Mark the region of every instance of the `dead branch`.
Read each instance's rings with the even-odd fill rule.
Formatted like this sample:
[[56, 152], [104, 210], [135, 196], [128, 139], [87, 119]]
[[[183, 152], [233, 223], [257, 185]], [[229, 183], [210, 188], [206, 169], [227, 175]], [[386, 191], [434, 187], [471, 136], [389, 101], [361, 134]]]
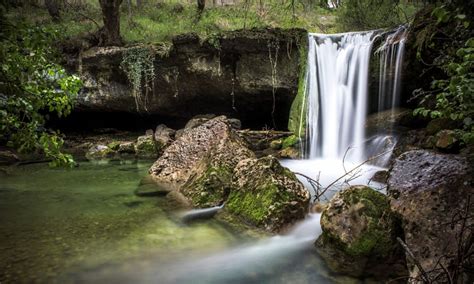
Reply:
[[413, 262], [419, 270], [421, 274], [420, 276], [424, 283], [431, 283], [429, 278], [425, 271], [419, 262], [415, 257], [411, 250], [409, 248], [404, 241], [397, 237], [397, 240], [405, 251], [407, 255], [411, 258]]

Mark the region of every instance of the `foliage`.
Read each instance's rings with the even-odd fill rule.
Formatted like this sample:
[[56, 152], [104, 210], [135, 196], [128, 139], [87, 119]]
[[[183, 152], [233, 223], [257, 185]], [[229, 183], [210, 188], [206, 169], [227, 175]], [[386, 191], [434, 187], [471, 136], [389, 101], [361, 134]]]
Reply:
[[387, 0], [348, 0], [343, 2], [338, 14], [338, 23], [342, 26], [342, 30], [362, 30], [386, 28], [393, 27], [408, 22], [408, 16], [413, 14], [417, 8], [413, 5], [403, 4], [399, 1]]
[[[151, 48], [143, 47], [129, 48], [123, 55], [122, 61], [120, 66], [125, 73], [132, 87], [132, 95], [134, 95], [137, 112], [139, 112], [141, 107], [147, 112], [147, 102], [148, 92], [152, 91], [154, 78], [155, 78], [154, 67], [154, 61], [155, 53]], [[142, 82], [145, 90], [145, 96], [142, 95]]]
[[[473, 121], [474, 109], [474, 38], [472, 37], [462, 41], [463, 44], [453, 52], [443, 52], [435, 59], [434, 64], [439, 66], [444, 72], [447, 77], [434, 79], [431, 84], [431, 91], [426, 91], [420, 89], [416, 90], [417, 95], [423, 97], [421, 101], [421, 107], [415, 109], [414, 114], [432, 118], [448, 118], [462, 125], [458, 132], [462, 140], [467, 144], [474, 142], [474, 125]], [[452, 10], [445, 6], [440, 6], [432, 10], [432, 17], [435, 21], [435, 26], [445, 25], [451, 23], [458, 30], [469, 30], [470, 23], [462, 13], [458, 10]], [[455, 40], [448, 46], [455, 45]], [[427, 102], [434, 101], [431, 105]], [[435, 43], [431, 42], [434, 48]]]
[[7, 21], [6, 28], [1, 31], [0, 58], [0, 119], [1, 141], [21, 152], [30, 152], [36, 150], [42, 150], [47, 157], [53, 159], [52, 166], [67, 165], [72, 165], [73, 161], [71, 156], [60, 152], [63, 141], [57, 132], [48, 131], [44, 126], [50, 113], [61, 117], [68, 115], [71, 111], [74, 99], [81, 87], [81, 82], [78, 77], [69, 75], [62, 67], [55, 63], [56, 57], [51, 45], [56, 37], [56, 32], [43, 28], [18, 25], [14, 26]]

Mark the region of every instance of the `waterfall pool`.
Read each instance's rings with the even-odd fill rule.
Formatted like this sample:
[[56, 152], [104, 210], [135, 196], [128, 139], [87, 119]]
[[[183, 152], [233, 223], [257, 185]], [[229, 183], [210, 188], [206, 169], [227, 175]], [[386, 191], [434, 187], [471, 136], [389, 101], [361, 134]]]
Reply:
[[187, 224], [181, 221], [165, 197], [136, 197], [133, 192], [149, 168], [150, 163], [137, 162], [97, 164], [85, 162], [75, 169], [52, 169], [43, 164], [20, 166], [1, 176], [0, 197], [0, 283], [35, 282], [88, 283], [296, 283], [358, 283], [358, 280], [332, 273], [316, 253], [313, 244], [320, 232], [318, 215], [311, 215], [286, 235], [270, 237], [258, 237], [233, 230], [223, 222], [213, 219]]

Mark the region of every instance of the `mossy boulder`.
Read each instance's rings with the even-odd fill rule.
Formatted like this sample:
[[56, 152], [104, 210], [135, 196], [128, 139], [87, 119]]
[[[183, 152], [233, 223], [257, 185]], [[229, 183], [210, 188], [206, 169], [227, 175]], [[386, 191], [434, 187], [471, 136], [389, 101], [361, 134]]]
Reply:
[[136, 143], [135, 148], [136, 153], [137, 157], [146, 159], [150, 159], [157, 158], [158, 154], [158, 151], [152, 134], [148, 134], [148, 135], [139, 136]]
[[85, 157], [89, 160], [99, 160], [110, 159], [114, 157], [116, 153], [116, 152], [107, 146], [103, 145], [96, 145], [92, 147], [86, 152]]
[[374, 271], [377, 267], [383, 272], [382, 265], [398, 266], [390, 272], [397, 275], [406, 273], [403, 263], [403, 256], [397, 245], [396, 238], [400, 233], [400, 228], [396, 217], [390, 209], [390, 201], [387, 196], [365, 186], [353, 186], [336, 194], [321, 215], [321, 227], [323, 232], [316, 243], [322, 257], [328, 260], [328, 266], [337, 271], [357, 276]]
[[170, 128], [163, 124], [161, 124], [156, 127], [156, 129], [154, 133], [155, 146], [157, 147], [158, 151], [162, 152], [165, 148], [169, 146], [174, 140], [175, 135], [176, 131]]
[[450, 152], [454, 152], [459, 149], [457, 149], [459, 145], [459, 140], [454, 130], [441, 130], [436, 134], [435, 139], [436, 143], [435, 144], [436, 148], [440, 149], [441, 150]]
[[231, 213], [240, 217], [247, 222], [270, 231], [279, 231], [288, 225], [304, 217], [308, 211], [310, 196], [308, 192], [291, 171], [281, 165], [277, 159], [271, 156], [267, 156], [259, 159], [248, 159], [240, 161], [234, 170], [234, 174], [232, 180], [232, 188], [225, 208]]
[[394, 217], [390, 209], [390, 202], [386, 195], [385, 195], [365, 186], [354, 186], [338, 193], [331, 201], [328, 207], [323, 213], [321, 219], [321, 225], [323, 232], [323, 237], [328, 242], [336, 242], [340, 249], [352, 256], [386, 256], [395, 245], [395, 227]]

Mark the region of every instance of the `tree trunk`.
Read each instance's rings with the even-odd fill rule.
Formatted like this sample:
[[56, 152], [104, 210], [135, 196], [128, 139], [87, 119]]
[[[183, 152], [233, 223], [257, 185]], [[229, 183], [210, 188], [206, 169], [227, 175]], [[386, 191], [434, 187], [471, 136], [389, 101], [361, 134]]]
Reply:
[[197, 0], [198, 14], [198, 19], [200, 19], [202, 13], [205, 7], [205, 0]]
[[58, 1], [59, 0], [45, 0], [45, 5], [49, 14], [54, 22], [59, 22], [60, 20], [60, 7]]
[[123, 42], [120, 33], [120, 10], [119, 10], [122, 0], [99, 0], [100, 6], [102, 11], [104, 26], [99, 33], [99, 46], [119, 46], [123, 44]]

